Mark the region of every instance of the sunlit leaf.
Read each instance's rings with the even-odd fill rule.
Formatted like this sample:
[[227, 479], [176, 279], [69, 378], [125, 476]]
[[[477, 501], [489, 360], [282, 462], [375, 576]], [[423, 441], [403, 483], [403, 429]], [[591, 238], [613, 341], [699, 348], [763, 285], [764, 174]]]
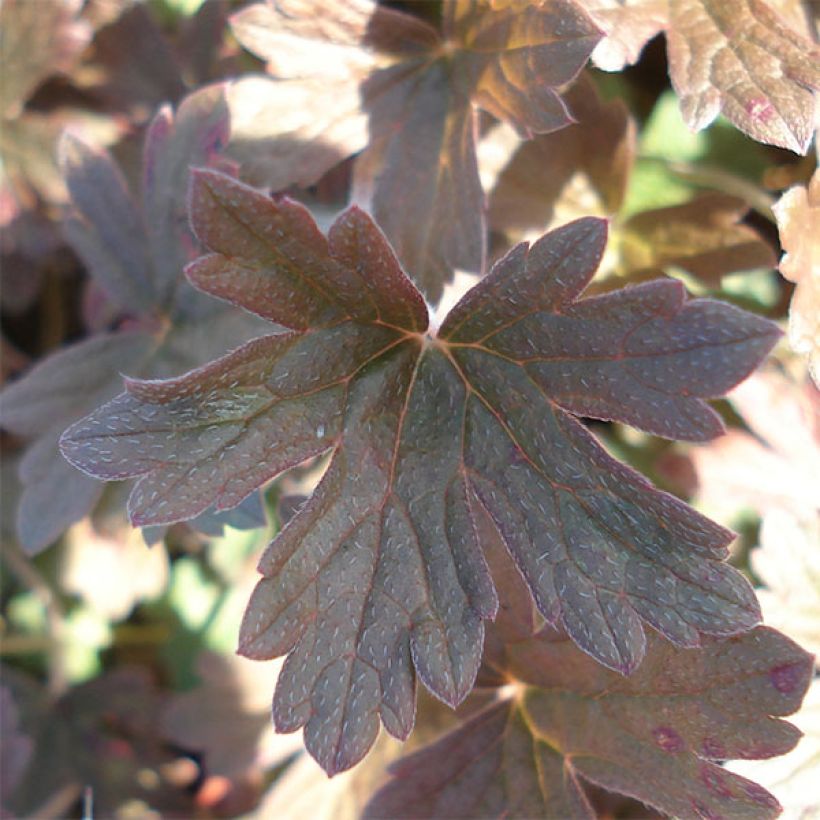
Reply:
[[544, 617], [563, 624], [574, 641], [597, 660], [625, 674], [644, 657], [644, 620], [681, 646], [698, 646], [701, 634], [734, 635], [758, 621], [758, 607], [747, 581], [722, 561], [732, 536], [607, 455], [572, 414], [614, 418], [663, 436], [703, 441], [720, 433], [723, 425], [704, 399], [720, 395], [748, 374], [780, 335], [773, 324], [720, 302], [687, 299], [679, 282], [659, 281], [597, 298], [578, 299], [604, 252], [606, 229], [602, 220], [581, 219], [511, 252], [453, 308], [436, 335], [429, 332], [426, 308], [373, 221], [355, 207], [342, 214], [324, 238], [304, 207], [284, 198], [270, 199], [216, 171], [198, 171], [192, 189], [192, 220], [200, 240], [211, 252], [187, 268], [192, 283], [290, 330], [254, 340], [222, 358], [170, 381], [126, 381], [126, 392], [66, 431], [62, 451], [79, 468], [107, 480], [141, 475], [129, 502], [133, 522], [140, 525], [185, 520], [207, 508], [230, 508], [265, 481], [312, 456], [332, 450], [330, 465], [316, 491], [272, 543], [260, 562], [261, 579], [245, 615], [240, 642], [241, 653], [260, 659], [289, 653], [274, 698], [274, 723], [285, 732], [304, 726], [307, 747], [329, 773], [357, 763], [375, 739], [380, 720], [395, 737], [406, 737], [413, 725], [415, 674], [443, 701], [457, 705], [471, 690], [479, 664], [484, 620], [496, 614], [497, 598], [474, 523], [476, 509], [486, 510], [498, 526]]
[[619, 71], [626, 65], [636, 63], [646, 43], [666, 27], [669, 12], [668, 5], [670, 0], [580, 0], [581, 4], [606, 35], [595, 48], [591, 57], [596, 65], [606, 71]]
[[703, 446], [692, 448], [689, 452], [697, 473], [699, 506], [728, 526], [744, 508], [763, 515], [774, 509], [786, 510], [799, 518], [820, 512], [820, 482], [816, 479], [820, 471], [820, 398], [813, 383], [802, 384], [770, 368], [757, 374], [730, 393], [730, 400], [750, 431], [733, 429], [722, 438]]
[[489, 223], [491, 228], [504, 231], [516, 238], [530, 237], [582, 215], [612, 216], [617, 213], [622, 204], [635, 150], [635, 125], [621, 101], [602, 102], [589, 78], [581, 77], [566, 94], [564, 99], [577, 122], [554, 133], [537, 136], [522, 143], [502, 168], [489, 198]]
[[788, 27], [793, 15], [782, 17], [763, 0], [736, 0], [730, 3], [722, 0], [578, 0], [606, 34], [594, 55], [598, 65], [608, 70], [619, 70], [626, 62], [635, 62], [645, 42], [661, 30], [666, 32], [670, 77], [680, 99], [683, 116], [689, 127], [696, 131], [710, 124], [721, 111], [735, 125], [756, 140], [805, 153], [813, 135], [815, 102], [812, 90], [820, 87], [820, 72], [817, 46], [805, 36], [805, 24], [796, 30]]
[[168, 581], [168, 556], [163, 544], [148, 551], [139, 532], [127, 526], [114, 533], [98, 533], [88, 521], [80, 521], [66, 532], [66, 544], [61, 582], [65, 590], [78, 595], [94, 609], [111, 621], [123, 620], [139, 602], [156, 598], [164, 591]]
[[162, 735], [181, 748], [201, 754], [208, 774], [235, 778], [249, 771], [258, 772], [282, 763], [301, 749], [301, 738], [274, 734], [270, 719], [270, 693], [281, 668], [281, 663], [255, 663], [239, 656], [205, 652], [198, 657], [197, 670], [201, 680], [195, 689], [177, 694], [171, 698], [162, 715]]
[[816, 171], [807, 187], [798, 186], [787, 191], [774, 207], [780, 233], [780, 239], [785, 253], [779, 267], [782, 274], [797, 285], [790, 307], [789, 324], [789, 341], [795, 351], [808, 357], [810, 370], [816, 383], [820, 386], [820, 171]]
[[[355, 198], [368, 206], [394, 246], [406, 270], [431, 302], [437, 302], [455, 267], [480, 272], [484, 256], [484, 227], [481, 209], [474, 206], [482, 195], [475, 154], [475, 105], [512, 124], [523, 136], [553, 131], [573, 122], [557, 90], [580, 72], [599, 34], [584, 13], [568, 0], [519, 1], [498, 9], [486, 0], [466, 0], [445, 4], [442, 34], [420, 20], [363, 0], [291, 0], [250, 6], [233, 16], [232, 28], [241, 43], [268, 62], [268, 70], [280, 80], [267, 86], [265, 118], [281, 123], [265, 142], [277, 161], [269, 184], [282, 188], [286, 182], [309, 183], [341, 157], [365, 146], [364, 114], [368, 115], [369, 145], [357, 165]], [[234, 104], [250, 98], [234, 88]], [[259, 137], [260, 121], [255, 115], [252, 127]], [[250, 120], [240, 107], [238, 122]], [[248, 157], [252, 141], [240, 150]]]
[[647, 211], [635, 215], [623, 223], [621, 239], [621, 261], [624, 269], [633, 271], [651, 269], [660, 271], [673, 266], [684, 270], [710, 285], [718, 285], [722, 276], [738, 271], [772, 267], [775, 262], [773, 250], [753, 229], [739, 222], [748, 208], [740, 199], [722, 194], [705, 194], [681, 205]]
[[26, 100], [43, 80], [56, 73], [69, 71], [90, 38], [90, 27], [76, 17], [82, 5], [80, 0], [4, 0], [0, 9], [0, 29], [2, 36], [0, 43], [0, 116], [6, 117], [18, 114]]

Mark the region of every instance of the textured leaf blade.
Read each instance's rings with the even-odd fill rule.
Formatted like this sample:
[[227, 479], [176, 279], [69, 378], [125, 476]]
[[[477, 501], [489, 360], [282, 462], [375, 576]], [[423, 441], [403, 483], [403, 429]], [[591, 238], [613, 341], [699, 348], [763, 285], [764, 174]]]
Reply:
[[634, 797], [670, 815], [775, 817], [780, 809], [776, 799], [763, 788], [722, 768], [712, 761], [728, 758], [760, 758], [784, 753], [797, 742], [800, 732], [777, 717], [794, 713], [809, 682], [812, 668], [811, 657], [779, 632], [761, 627], [746, 635], [690, 652], [673, 648], [653, 637], [646, 660], [638, 673], [621, 679], [585, 658], [567, 641], [535, 638], [509, 647], [515, 658], [510, 674], [532, 684], [473, 718], [441, 740], [391, 766], [395, 779], [376, 794], [365, 812], [367, 817], [595, 816], [587, 799], [585, 781]]
[[712, 0], [671, 0], [667, 40], [672, 83], [681, 100], [681, 110], [688, 125], [695, 130], [705, 127], [722, 111], [737, 127], [759, 141], [784, 147], [801, 154], [807, 151], [814, 129], [814, 90], [820, 87], [819, 53], [814, 43], [794, 32], [761, 0], [746, 0], [732, 5]]
[[[677, 284], [658, 283], [579, 301], [604, 249], [606, 230], [602, 220], [582, 219], [512, 252], [454, 308], [435, 338], [426, 333], [426, 309], [373, 222], [355, 207], [342, 214], [324, 239], [304, 209], [284, 199], [270, 199], [216, 172], [198, 172], [192, 191], [193, 226], [211, 252], [188, 269], [197, 286], [295, 329], [253, 341], [209, 365], [170, 381], [128, 381], [127, 392], [66, 432], [61, 443], [70, 460], [101, 478], [142, 475], [131, 501], [131, 516], [141, 523], [177, 520], [210, 506], [229, 506], [257, 485], [306, 457], [331, 450], [330, 464], [317, 490], [268, 548], [240, 636], [241, 652], [257, 659], [289, 653], [274, 699], [275, 725], [285, 732], [304, 726], [308, 748], [331, 774], [351, 766], [367, 752], [381, 721], [390, 733], [405, 738], [413, 723], [415, 674], [442, 700], [456, 705], [472, 687], [479, 664], [484, 619], [495, 617], [498, 604], [480, 521], [490, 515], [544, 617], [565, 626], [575, 642], [599, 661], [624, 673], [634, 669], [645, 653], [644, 620], [681, 646], [698, 646], [703, 634], [735, 634], [757, 623], [759, 610], [747, 581], [723, 562], [731, 535], [612, 459], [570, 414], [582, 400], [647, 429], [702, 439], [718, 431], [702, 396], [718, 395], [759, 361], [779, 334], [772, 324], [709, 300], [687, 300]], [[666, 400], [656, 418], [643, 412], [645, 386], [617, 393], [624, 363], [640, 365], [664, 384]], [[574, 390], [538, 369], [556, 354], [573, 367]], [[718, 352], [728, 376], [709, 364]]]

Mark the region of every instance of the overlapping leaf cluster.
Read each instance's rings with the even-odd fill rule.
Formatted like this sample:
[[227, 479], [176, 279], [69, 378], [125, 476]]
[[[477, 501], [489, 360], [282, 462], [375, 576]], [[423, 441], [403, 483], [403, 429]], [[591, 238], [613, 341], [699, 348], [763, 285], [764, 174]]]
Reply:
[[[421, 744], [445, 728], [442, 738], [384, 768], [402, 752], [386, 738], [351, 782], [347, 803], [331, 795], [326, 810], [338, 816], [595, 816], [603, 788], [672, 815], [772, 817], [778, 799], [721, 764], [784, 755], [800, 735], [783, 717], [796, 711], [812, 677], [812, 658], [784, 635], [760, 625], [760, 605], [745, 575], [727, 562], [733, 534], [613, 457], [623, 440], [706, 442], [724, 433], [724, 419], [709, 405], [747, 378], [782, 336], [777, 324], [725, 302], [689, 295], [721, 292], [727, 274], [774, 266], [773, 249], [744, 218], [750, 206], [765, 215], [771, 203], [748, 178], [726, 172], [721, 191], [691, 192], [703, 182], [684, 161], [659, 169], [685, 197], [642, 201], [639, 186], [660, 167], [649, 140], [621, 100], [603, 100], [586, 60], [611, 71], [635, 61], [648, 38], [666, 32], [671, 77], [686, 124], [703, 129], [720, 111], [753, 138], [805, 153], [812, 135], [817, 66], [809, 29], [788, 4], [694, 0], [456, 0], [442, 4], [439, 15], [405, 13], [365, 0], [270, 0], [237, 10], [228, 24], [239, 43], [267, 63], [267, 73], [184, 93], [185, 82], [213, 71], [227, 11], [221, 2], [198, 15], [202, 43], [167, 50], [126, 96], [132, 116], [164, 89], [180, 105], [160, 107], [145, 135], [139, 197], [109, 154], [68, 131], [60, 142], [60, 168], [70, 201], [61, 230], [92, 278], [83, 316], [92, 335], [45, 360], [2, 393], [3, 427], [32, 442], [21, 462], [20, 540], [29, 552], [40, 551], [97, 504], [103, 481], [134, 479], [128, 504], [131, 522], [156, 537], [171, 523], [192, 521], [207, 533], [227, 522], [261, 524], [257, 490], [300, 464], [326, 464], [318, 484], [264, 551], [239, 636], [239, 653], [257, 661], [285, 656], [273, 698], [273, 726], [282, 733], [304, 728], [305, 747], [330, 776], [352, 768], [366, 756], [381, 730], [404, 741], [419, 721]], [[159, 773], [166, 762], [159, 735], [196, 751], [208, 789], [233, 780], [260, 789], [259, 771], [288, 756], [291, 746], [262, 751], [260, 705], [214, 660], [198, 687], [160, 711], [152, 685], [123, 671], [78, 689], [57, 700], [68, 720], [49, 725], [47, 702], [15, 674], [0, 698], [14, 807], [30, 810], [32, 788], [53, 746], [75, 746], [78, 724], [101, 750], [144, 757]], [[786, 252], [780, 270], [797, 284], [789, 339], [814, 362], [813, 318], [815, 179], [791, 190], [774, 209]], [[95, 37], [96, 60], [110, 69], [103, 97], [163, 38], [139, 7]], [[132, 765], [96, 774], [83, 758], [48, 784], [76, 801], [76, 778], [94, 780], [104, 810], [117, 810], [121, 794], [142, 798], [145, 785]], [[33, 49], [34, 78], [14, 74], [14, 99], [24, 100], [43, 72], [66, 71], [78, 62], [76, 9], [67, 1], [54, 21], [56, 56]], [[293, 195], [316, 183], [348, 193], [352, 202], [324, 232]], [[446, 314], [434, 310], [460, 268], [481, 275]], [[122, 686], [162, 722], [136, 728], [112, 690]], [[458, 713], [440, 720], [418, 683]], [[214, 737], [229, 729], [245, 746], [240, 755]], [[197, 710], [216, 709], [214, 726], [197, 725]], [[191, 807], [176, 791], [165, 801], [172, 812]], [[811, 477], [795, 494], [817, 502]], [[274, 789], [269, 805], [284, 812], [286, 799]], [[220, 801], [201, 787], [200, 809]], [[709, 459], [729, 437], [698, 452]], [[97, 82], [77, 71], [78, 88]], [[803, 168], [780, 187], [809, 177]]]

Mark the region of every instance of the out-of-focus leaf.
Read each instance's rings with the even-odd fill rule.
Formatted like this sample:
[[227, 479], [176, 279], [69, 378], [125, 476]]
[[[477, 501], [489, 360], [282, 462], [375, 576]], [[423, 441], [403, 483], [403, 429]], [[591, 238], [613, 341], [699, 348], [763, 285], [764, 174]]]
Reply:
[[70, 70], [89, 40], [91, 32], [88, 25], [76, 17], [81, 5], [80, 0], [4, 0], [0, 10], [0, 117], [13, 117], [19, 114], [25, 101], [42, 81], [52, 75]]
[[112, 621], [119, 621], [126, 617], [137, 603], [158, 597], [164, 590], [168, 582], [168, 558], [164, 545], [159, 544], [151, 550], [147, 549], [138, 531], [126, 526], [116, 534], [97, 533], [88, 521], [81, 521], [68, 530], [61, 574], [61, 583], [64, 589], [81, 597], [93, 608]]
[[497, 621], [488, 628], [483, 685], [499, 687], [497, 701], [445, 737], [390, 767], [395, 778], [368, 805], [366, 817], [592, 817], [588, 783], [631, 796], [672, 816], [775, 816], [778, 802], [757, 784], [725, 773], [716, 762], [730, 758], [762, 758], [784, 753], [798, 742], [799, 731], [777, 718], [795, 712], [811, 677], [812, 657], [775, 630], [764, 628], [722, 642], [712, 641], [696, 651], [677, 649], [651, 633], [645, 661], [635, 674], [623, 679], [595, 663], [556, 630], [543, 629], [528, 604], [521, 577], [505, 552], [499, 534], [487, 516], [478, 516], [477, 526], [486, 536], [487, 554], [498, 583], [500, 606]]
[[197, 667], [202, 682], [196, 689], [173, 696], [162, 716], [163, 736], [182, 748], [202, 754], [207, 774], [235, 779], [248, 771], [261, 771], [282, 763], [302, 748], [301, 739], [298, 735], [275, 734], [270, 718], [270, 694], [282, 665], [277, 662], [257, 663], [236, 655], [220, 655], [206, 651], [200, 656]]
[[181, 274], [185, 262], [197, 254], [196, 241], [187, 224], [185, 201], [189, 165], [225, 165], [218, 155], [227, 140], [227, 111], [221, 86], [208, 86], [186, 98], [173, 117], [166, 107], [157, 114], [146, 138], [142, 202], [139, 206], [129, 192], [121, 173], [106, 152], [91, 147], [72, 134], [62, 138], [62, 162], [71, 198], [71, 209], [66, 221], [66, 235], [96, 281], [111, 298], [115, 312], [130, 319], [118, 331], [93, 337], [53, 354], [4, 391], [0, 400], [3, 428], [34, 440], [20, 467], [25, 487], [18, 514], [20, 541], [29, 552], [41, 551], [93, 507], [102, 490], [98, 483], [75, 470], [66, 472], [55, 441], [66, 426], [118, 392], [124, 372], [160, 379], [188, 369], [246, 340], [253, 325], [246, 313], [225, 308], [194, 290]]
[[781, 260], [779, 268], [782, 274], [797, 285], [790, 307], [789, 320], [789, 340], [794, 350], [808, 358], [810, 371], [816, 383], [820, 387], [820, 171], [816, 171], [807, 187], [797, 186], [786, 192], [774, 207], [780, 233], [780, 238], [785, 254]]
[[732, 404], [751, 430], [751, 434], [734, 429], [720, 439], [707, 445], [693, 448], [689, 451], [698, 476], [698, 502], [711, 515], [729, 525], [745, 507], [763, 515], [774, 509], [786, 510], [800, 518], [820, 512], [820, 400], [816, 389], [810, 382], [802, 385], [774, 370], [766, 370], [756, 374], [729, 394]]
[[514, 126], [523, 136], [554, 131], [572, 122], [557, 89], [572, 80], [583, 66], [598, 38], [598, 31], [578, 7], [567, 0], [520, 1], [498, 9], [486, 0], [462, 0], [444, 5], [443, 36], [420, 20], [363, 0], [292, 0], [284, 3], [254, 4], [232, 17], [233, 32], [246, 47], [265, 60], [279, 82], [268, 86], [268, 105], [277, 93], [283, 98], [271, 111], [321, 110], [319, 121], [290, 113], [276, 133], [274, 148], [285, 171], [292, 169], [291, 183], [314, 180], [341, 155], [363, 146], [362, 112], [368, 115], [369, 146], [357, 164], [354, 198], [367, 205], [393, 244], [404, 267], [432, 303], [437, 302], [454, 269], [481, 271], [484, 257], [484, 227], [481, 209], [474, 206], [482, 197], [475, 153], [476, 105]]
[[607, 71], [619, 71], [626, 65], [637, 62], [644, 45], [666, 27], [669, 13], [669, 0], [579, 0], [581, 4], [605, 34], [592, 53], [592, 61], [600, 68]]
[[[582, 76], [563, 97], [578, 122], [555, 133], [537, 136], [522, 143], [499, 174], [489, 200], [489, 223], [492, 228], [503, 230], [515, 238], [523, 238], [559, 225], [585, 214], [612, 216], [621, 208], [635, 152], [635, 126], [622, 102], [602, 102], [590, 80]], [[581, 191], [582, 201], [573, 201], [573, 187]]]
[[671, 81], [680, 99], [684, 120], [695, 131], [709, 125], [721, 111], [734, 125], [758, 141], [805, 153], [813, 135], [815, 105], [812, 90], [820, 87], [820, 56], [816, 45], [805, 34], [805, 26], [790, 29], [791, 14], [783, 18], [763, 0], [739, 0], [729, 3], [718, 0], [579, 0], [606, 34], [593, 56], [599, 66], [608, 70], [619, 70], [626, 62], [635, 62], [644, 43], [662, 29], [666, 32]]
[[0, 417], [4, 428], [33, 440], [21, 462], [19, 472], [23, 487], [17, 514], [17, 529], [22, 546], [31, 552], [37, 552], [53, 542], [72, 523], [87, 513], [100, 497], [103, 488], [97, 481], [72, 469], [66, 471], [57, 446], [57, 440], [64, 427], [92, 407], [116, 395], [121, 383], [120, 372], [139, 372], [156, 345], [148, 334], [133, 332], [101, 335], [60, 351], [39, 363], [23, 378], [9, 385], [0, 395]]
[[746, 204], [737, 198], [721, 194], [705, 194], [682, 205], [642, 212], [628, 219], [622, 226], [620, 254], [622, 267], [627, 271], [654, 270], [659, 273], [671, 266], [681, 268], [709, 285], [718, 285], [722, 276], [735, 272], [762, 267], [773, 267], [776, 261], [772, 248], [751, 228], [739, 222], [748, 209]]
[[495, 617], [498, 602], [473, 521], [476, 509], [486, 509], [500, 529], [545, 618], [563, 623], [573, 640], [600, 662], [627, 674], [644, 656], [643, 619], [681, 646], [698, 646], [701, 634], [735, 634], [756, 624], [759, 610], [746, 580], [723, 562], [731, 535], [608, 456], [571, 414], [614, 418], [667, 437], [703, 440], [722, 432], [722, 424], [703, 399], [720, 395], [749, 373], [780, 335], [772, 323], [711, 300], [687, 300], [681, 284], [664, 280], [596, 298], [579, 299], [603, 253], [607, 228], [601, 220], [582, 219], [512, 251], [454, 307], [435, 336], [428, 335], [425, 305], [371, 219], [355, 207], [343, 213], [324, 238], [304, 208], [286, 199], [270, 199], [222, 174], [199, 171], [191, 195], [193, 225], [210, 252], [188, 268], [188, 277], [200, 288], [291, 329], [253, 340], [232, 353], [174, 380], [126, 382], [126, 392], [69, 429], [61, 441], [69, 460], [101, 479], [141, 476], [128, 503], [133, 522], [143, 525], [186, 519], [209, 507], [231, 507], [266, 480], [314, 455], [334, 451], [322, 483], [261, 558], [261, 579], [243, 621], [241, 652], [262, 659], [289, 653], [274, 697], [274, 720], [281, 731], [304, 727], [307, 747], [330, 774], [350, 767], [368, 751], [382, 721], [389, 733], [405, 738], [412, 728], [416, 671], [429, 689], [447, 703], [458, 704], [472, 688], [479, 662], [484, 619]]
[[144, 671], [134, 668], [123, 667], [68, 691], [54, 705], [35, 682], [8, 668], [3, 669], [3, 681], [12, 692], [20, 710], [22, 728], [34, 741], [34, 753], [17, 789], [8, 802], [14, 816], [27, 817], [60, 791], [75, 786], [77, 798], [86, 786], [92, 790], [95, 816], [115, 818], [129, 801], [139, 800], [149, 812], [155, 805], [172, 815], [193, 816], [192, 800], [182, 789], [172, 787], [161, 777], [161, 766], [174, 758], [161, 742], [158, 727], [161, 696]]
[[6, 805], [21, 779], [30, 761], [33, 751], [33, 740], [20, 729], [19, 712], [10, 689], [5, 686], [0, 686], [0, 796], [0, 811], [3, 817], [9, 816]]
[[100, 98], [113, 110], [126, 111], [138, 122], [145, 122], [157, 107], [168, 102], [177, 103], [186, 93], [178, 62], [169, 43], [151, 14], [147, 3], [137, 2], [130, 5], [110, 23], [97, 31], [87, 61], [72, 73], [72, 79], [78, 86]]
[[772, 509], [763, 519], [760, 535], [760, 547], [751, 553], [752, 568], [765, 586], [758, 593], [766, 622], [793, 638], [809, 651], [820, 655], [820, 517], [806, 509], [803, 518], [781, 509]]

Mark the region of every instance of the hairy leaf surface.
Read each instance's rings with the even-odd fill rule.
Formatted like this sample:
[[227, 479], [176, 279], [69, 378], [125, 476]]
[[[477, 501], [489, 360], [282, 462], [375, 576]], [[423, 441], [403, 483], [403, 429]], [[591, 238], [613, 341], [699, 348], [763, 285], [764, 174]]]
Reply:
[[694, 131], [706, 127], [721, 112], [739, 128], [756, 140], [805, 153], [813, 135], [815, 102], [812, 90], [820, 87], [817, 46], [802, 31], [789, 27], [790, 17], [782, 17], [765, 0], [670, 0], [660, 3], [649, 0], [579, 0], [607, 35], [594, 55], [598, 65], [608, 70], [619, 70], [626, 62], [635, 62], [644, 43], [662, 29], [666, 32], [671, 81], [681, 101], [681, 108], [685, 121]]
[[[291, 0], [249, 6], [232, 17], [233, 30], [241, 43], [268, 62], [270, 72], [281, 80], [269, 88], [268, 110], [282, 111], [285, 125], [271, 149], [291, 160], [285, 166], [295, 174], [288, 182], [311, 181], [310, 164], [316, 162], [315, 178], [340, 158], [334, 147], [344, 155], [364, 146], [362, 110], [368, 115], [369, 146], [357, 164], [356, 198], [366, 203], [390, 240], [406, 270], [431, 302], [437, 302], [455, 267], [480, 272], [484, 258], [484, 224], [481, 209], [474, 204], [482, 198], [475, 153], [476, 105], [513, 125], [523, 136], [553, 131], [573, 122], [557, 90], [572, 80], [582, 68], [600, 35], [577, 5], [567, 0], [543, 0], [533, 3], [522, 0], [496, 9], [486, 0], [462, 0], [445, 4], [442, 34], [420, 20], [362, 0]], [[321, 111], [318, 123], [292, 113], [294, 99]], [[279, 162], [276, 183], [283, 183]]]
[[585, 782], [631, 796], [672, 816], [770, 818], [779, 814], [779, 802], [766, 789], [719, 766], [719, 761], [732, 758], [757, 759], [783, 754], [796, 744], [801, 732], [777, 717], [794, 713], [811, 679], [812, 657], [780, 633], [762, 626], [745, 635], [709, 644], [694, 652], [674, 648], [653, 635], [642, 667], [628, 679], [603, 670], [566, 640], [536, 637], [510, 648], [512, 667], [507, 673], [519, 682], [511, 697], [504, 698], [441, 740], [390, 767], [395, 779], [374, 797], [364, 815], [371, 818], [502, 817], [594, 817]]
[[512, 251], [450, 313], [436, 335], [429, 333], [426, 307], [375, 224], [357, 207], [346, 211], [323, 237], [305, 208], [287, 199], [270, 199], [215, 171], [197, 171], [192, 192], [192, 220], [200, 241], [212, 252], [187, 268], [193, 284], [290, 330], [255, 339], [219, 360], [170, 381], [127, 381], [125, 392], [65, 432], [62, 451], [78, 467], [104, 480], [141, 475], [129, 503], [134, 524], [167, 523], [236, 504], [261, 483], [311, 456], [331, 451], [330, 465], [316, 491], [272, 543], [259, 564], [262, 575], [243, 622], [240, 652], [265, 659], [289, 653], [274, 698], [275, 725], [286, 732], [304, 725], [307, 746], [329, 773], [350, 767], [366, 753], [382, 722], [393, 735], [406, 738], [413, 724], [415, 673], [441, 699], [455, 705], [471, 690], [480, 660], [484, 621], [497, 613], [497, 598], [475, 523], [478, 512], [490, 514], [545, 618], [563, 625], [581, 649], [620, 673], [632, 672], [645, 654], [644, 620], [681, 646], [698, 646], [701, 634], [734, 635], [758, 621], [757, 602], [743, 577], [723, 562], [731, 535], [609, 456], [572, 414], [619, 420], [666, 437], [703, 440], [722, 432], [720, 420], [703, 399], [720, 395], [748, 374], [780, 335], [773, 324], [712, 300], [688, 300], [680, 284], [663, 280], [597, 298], [579, 299], [605, 248], [605, 222], [585, 218]]
[[364, 815], [371, 817], [595, 817], [586, 783], [592, 783], [635, 798], [672, 816], [720, 816], [771, 817], [777, 813], [777, 801], [759, 785], [724, 771], [716, 762], [732, 758], [757, 759], [782, 754], [794, 746], [801, 734], [793, 726], [775, 718], [795, 713], [812, 676], [812, 657], [778, 632], [764, 627], [722, 642], [710, 640], [699, 650], [677, 649], [650, 632], [645, 662], [630, 678], [619, 677], [577, 650], [561, 631], [543, 627], [527, 600], [526, 590], [491, 520], [480, 514], [477, 519], [500, 595], [499, 615], [488, 628], [480, 685], [498, 692], [497, 701], [443, 738], [391, 766], [395, 778], [374, 797]]

